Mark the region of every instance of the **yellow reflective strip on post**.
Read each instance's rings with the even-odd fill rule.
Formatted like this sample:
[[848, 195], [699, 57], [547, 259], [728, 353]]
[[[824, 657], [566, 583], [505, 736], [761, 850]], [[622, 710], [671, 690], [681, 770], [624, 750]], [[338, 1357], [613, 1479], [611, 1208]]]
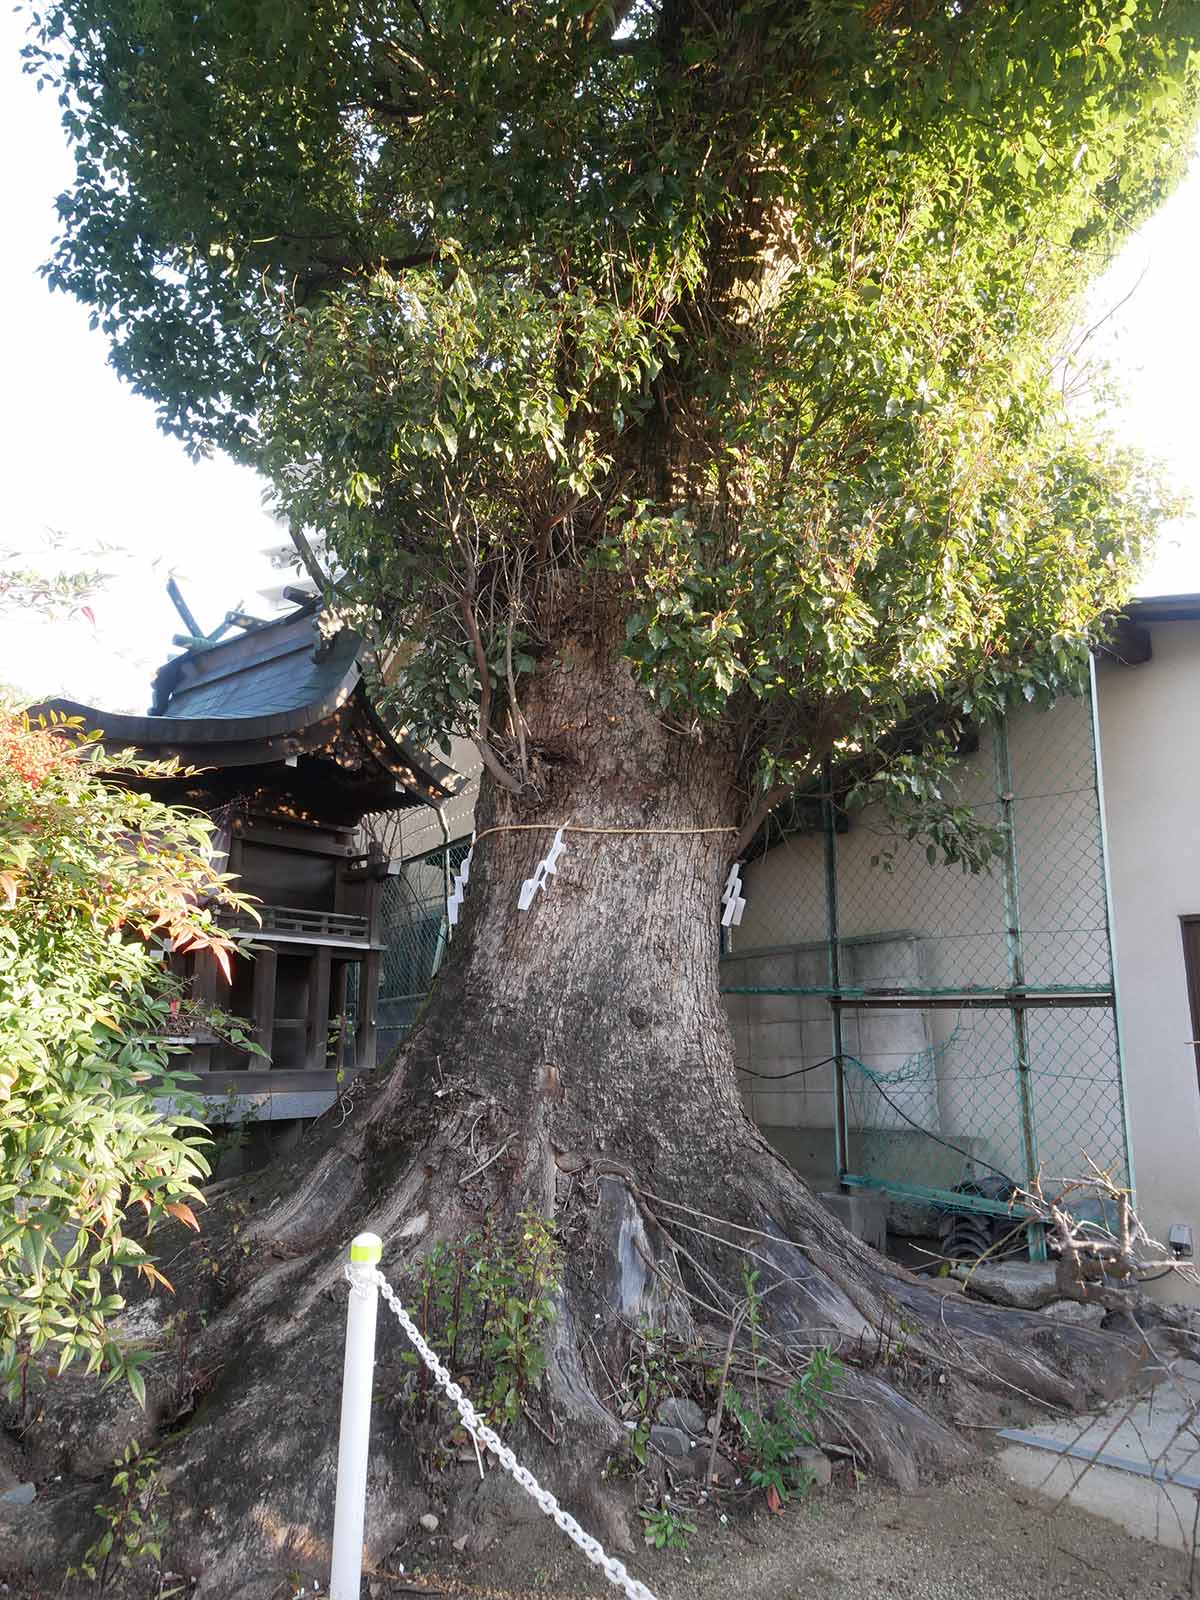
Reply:
[[351, 1243], [349, 1255], [351, 1263], [379, 1263], [382, 1252], [382, 1241], [376, 1234], [364, 1233], [357, 1236]]

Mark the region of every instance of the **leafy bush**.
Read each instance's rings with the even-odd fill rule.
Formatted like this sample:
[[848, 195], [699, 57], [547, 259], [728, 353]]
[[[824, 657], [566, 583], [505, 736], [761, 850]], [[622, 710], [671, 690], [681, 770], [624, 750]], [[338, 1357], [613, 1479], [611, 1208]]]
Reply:
[[828, 1397], [842, 1373], [842, 1365], [827, 1346], [813, 1350], [803, 1372], [792, 1381], [782, 1398], [765, 1415], [747, 1403], [735, 1389], [728, 1390], [727, 1403], [741, 1430], [749, 1463], [749, 1482], [765, 1491], [774, 1510], [787, 1500], [789, 1491], [803, 1493], [812, 1483], [808, 1471], [794, 1459], [799, 1447], [816, 1445], [814, 1425], [826, 1406]]
[[0, 1368], [11, 1391], [19, 1387], [29, 1355], [54, 1346], [60, 1369], [82, 1356], [90, 1369], [126, 1376], [139, 1400], [145, 1397], [138, 1366], [146, 1354], [122, 1349], [109, 1321], [124, 1305], [120, 1290], [124, 1273], [134, 1270], [155, 1285], [168, 1284], [144, 1245], [131, 1235], [129, 1219], [139, 1211], [143, 1237], [169, 1216], [198, 1227], [192, 1207], [207, 1169], [203, 1124], [163, 1105], [189, 1104], [180, 1076], [170, 1074], [171, 1036], [184, 1031], [193, 1008], [166, 964], [171, 951], [195, 950], [227, 967], [230, 941], [216, 924], [220, 911], [247, 908], [214, 862], [211, 822], [126, 788], [131, 778], [160, 776], [174, 767], [108, 755], [71, 725], [31, 726], [27, 718], [0, 709]]
[[[549, 1223], [534, 1211], [521, 1213], [519, 1236], [509, 1241], [491, 1223], [456, 1242], [441, 1242], [431, 1250], [423, 1263], [415, 1294], [422, 1334], [458, 1377], [469, 1380], [476, 1405], [494, 1428], [513, 1421], [539, 1386], [545, 1369], [544, 1334], [556, 1315], [555, 1299], [561, 1279], [562, 1251]], [[427, 1373], [416, 1354], [408, 1351], [401, 1359], [414, 1369], [413, 1397], [423, 1404], [431, 1397]]]
[[135, 1565], [152, 1561], [158, 1564], [157, 1600], [182, 1592], [182, 1585], [167, 1591], [163, 1590], [162, 1541], [167, 1527], [158, 1506], [164, 1489], [157, 1459], [133, 1440], [116, 1463], [110, 1500], [98, 1503], [94, 1508], [103, 1530], [84, 1553], [79, 1565], [68, 1568], [66, 1577], [91, 1580], [97, 1594], [104, 1594], [115, 1571], [130, 1571]]

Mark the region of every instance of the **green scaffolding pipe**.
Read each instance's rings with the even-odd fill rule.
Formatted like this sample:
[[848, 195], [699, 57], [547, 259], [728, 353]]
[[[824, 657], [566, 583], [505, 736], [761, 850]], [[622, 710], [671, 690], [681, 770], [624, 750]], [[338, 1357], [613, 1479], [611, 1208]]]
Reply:
[[1111, 985], [1081, 985], [1062, 984], [1033, 986], [1019, 985], [1003, 987], [959, 986], [940, 988], [907, 987], [894, 990], [869, 989], [860, 987], [798, 986], [721, 986], [719, 993], [739, 995], [801, 995], [839, 999], [854, 998], [877, 1000], [917, 998], [964, 998], [987, 997], [1000, 999], [1031, 998], [1052, 995], [1065, 995], [1111, 999], [1113, 992]]
[[1029, 1210], [1021, 1205], [932, 1187], [846, 1173], [841, 1180], [845, 1186], [874, 1189], [938, 1204], [949, 1209], [976, 1212], [1022, 1220], [1034, 1220]]
[[[838, 854], [836, 820], [833, 796], [833, 758], [827, 757], [823, 765], [822, 825], [826, 899], [828, 978], [831, 992], [841, 992], [841, 950], [838, 884]], [[843, 1022], [839, 1006], [831, 1005], [831, 1045], [834, 1067], [834, 1107], [835, 1165], [839, 1180], [849, 1167], [849, 1122], [844, 1055]]]
[[[1004, 845], [1002, 856], [1010, 987], [1014, 993], [1026, 993], [1023, 931], [1021, 921], [1019, 875], [1015, 830], [1015, 794], [1008, 737], [1007, 717], [1002, 714], [993, 725], [995, 776]], [[1039, 1166], [1035, 1107], [1032, 1088], [1028, 1022], [1025, 1008], [1018, 1004], [1011, 1008], [1015, 1080], [1021, 1123], [1021, 1135], [1026, 1187], [1032, 1191], [1038, 1182]], [[1034, 1261], [1046, 1260], [1045, 1229], [1031, 1222], [1028, 1232], [1030, 1258]]]
[[1121, 980], [1118, 968], [1113, 912], [1111, 869], [1103, 772], [1103, 762], [1096, 669], [1096, 652], [1089, 655], [1089, 686], [1093, 760], [1092, 765], [1102, 866], [1106, 939], [1113, 990], [1113, 1027], [1121, 1112], [1121, 1121], [1128, 1185], [1132, 1204], [1136, 1207], [1136, 1173], [1129, 1113], [1123, 1033], [1121, 997]]

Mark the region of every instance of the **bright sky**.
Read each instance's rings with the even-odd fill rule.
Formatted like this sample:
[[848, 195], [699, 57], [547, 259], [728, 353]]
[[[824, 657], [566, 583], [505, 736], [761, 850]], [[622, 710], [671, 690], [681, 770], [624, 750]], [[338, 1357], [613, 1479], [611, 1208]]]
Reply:
[[[175, 574], [202, 627], [209, 629], [237, 604], [263, 611], [255, 591], [279, 580], [262, 555], [263, 547], [286, 542], [286, 535], [261, 509], [262, 484], [253, 473], [220, 460], [193, 465], [179, 444], [157, 433], [150, 404], [129, 392], [107, 368], [103, 335], [88, 330], [86, 310], [61, 294], [51, 294], [37, 275], [55, 231], [54, 198], [69, 182], [71, 166], [52, 95], [38, 93], [18, 68], [25, 21], [6, 8], [0, 15], [0, 147], [8, 151], [5, 206], [6, 240], [0, 255], [0, 293], [10, 376], [0, 400], [0, 428], [6, 456], [0, 547], [36, 552], [50, 529], [67, 535], [62, 551], [41, 563], [98, 566], [114, 575], [92, 606], [96, 622], [6, 618], [0, 626], [0, 681], [33, 698], [62, 694], [111, 710], [146, 710], [152, 672], [171, 652], [171, 636], [182, 628], [164, 592], [168, 575]], [[1200, 591], [1200, 457], [1195, 373], [1200, 369], [1200, 317], [1196, 315], [1195, 264], [1200, 257], [1200, 160], [1187, 182], [1129, 246], [1096, 300], [1101, 313], [1117, 303], [1144, 271], [1139, 288], [1097, 338], [1120, 362], [1129, 396], [1123, 420], [1129, 440], [1165, 459], [1175, 480], [1195, 501], [1196, 512], [1168, 534], [1141, 588], [1146, 593]], [[85, 553], [104, 544], [123, 552], [93, 561]]]
[[[6, 152], [5, 247], [0, 253], [0, 292], [9, 375], [0, 398], [0, 431], [6, 462], [0, 517], [0, 547], [35, 551], [48, 530], [62, 531], [81, 556], [61, 563], [110, 571], [114, 578], [92, 602], [95, 628], [81, 617], [63, 623], [7, 617], [0, 623], [0, 680], [35, 698], [61, 694], [112, 710], [147, 711], [153, 672], [172, 653], [171, 636], [185, 629], [164, 592], [173, 572], [202, 628], [211, 629], [239, 602], [263, 615], [256, 591], [289, 576], [272, 572], [261, 549], [287, 542], [287, 533], [261, 510], [262, 483], [255, 474], [221, 459], [193, 465], [179, 443], [158, 433], [150, 403], [132, 394], [108, 368], [104, 336], [87, 328], [87, 310], [62, 293], [51, 293], [37, 273], [56, 230], [54, 199], [70, 180], [71, 164], [51, 93], [38, 94], [18, 63], [25, 21], [6, 7], [0, 17], [0, 139]], [[103, 543], [127, 553], [93, 560], [85, 553]]]

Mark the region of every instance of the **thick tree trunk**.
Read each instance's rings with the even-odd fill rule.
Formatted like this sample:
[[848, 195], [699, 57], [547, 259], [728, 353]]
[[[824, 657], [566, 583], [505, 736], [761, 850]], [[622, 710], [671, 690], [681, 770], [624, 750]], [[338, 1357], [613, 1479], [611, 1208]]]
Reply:
[[[765, 1347], [776, 1368], [799, 1367], [813, 1347], [831, 1346], [846, 1366], [818, 1426], [855, 1449], [864, 1465], [904, 1485], [966, 1457], [966, 1447], [943, 1419], [948, 1395], [965, 1408], [989, 1390], [1075, 1408], [1125, 1375], [1130, 1352], [1111, 1338], [942, 1296], [884, 1262], [847, 1234], [771, 1149], [743, 1112], [717, 984], [717, 905], [739, 807], [733, 753], [673, 730], [655, 715], [620, 666], [580, 637], [542, 668], [525, 709], [542, 797], [518, 810], [506, 794], [486, 799], [461, 928], [428, 1010], [392, 1071], [337, 1111], [291, 1167], [287, 1187], [272, 1173], [258, 1187], [213, 1210], [192, 1262], [171, 1270], [211, 1302], [207, 1324], [187, 1353], [187, 1366], [209, 1390], [184, 1429], [160, 1445], [172, 1490], [171, 1567], [199, 1578], [199, 1596], [268, 1596], [287, 1572], [326, 1576], [345, 1297], [340, 1270], [349, 1236], [370, 1227], [385, 1238], [384, 1269], [402, 1291], [430, 1246], [537, 1212], [551, 1220], [565, 1255], [544, 1383], [513, 1430], [520, 1453], [605, 1540], [628, 1544], [629, 1505], [601, 1482], [603, 1460], [628, 1440], [613, 1391], [647, 1325], [703, 1348], [718, 1367], [751, 1270], [757, 1270]], [[429, 1477], [400, 1395], [407, 1377], [401, 1334], [382, 1307], [367, 1537], [370, 1555], [382, 1559], [433, 1505], [456, 1533], [484, 1542], [521, 1498], [496, 1471], [481, 1481], [473, 1457]], [[517, 896], [561, 824], [613, 832], [569, 832], [557, 873], [525, 913]], [[159, 1408], [170, 1421], [170, 1383], [162, 1379]], [[28, 1522], [31, 1549], [46, 1519]]]

